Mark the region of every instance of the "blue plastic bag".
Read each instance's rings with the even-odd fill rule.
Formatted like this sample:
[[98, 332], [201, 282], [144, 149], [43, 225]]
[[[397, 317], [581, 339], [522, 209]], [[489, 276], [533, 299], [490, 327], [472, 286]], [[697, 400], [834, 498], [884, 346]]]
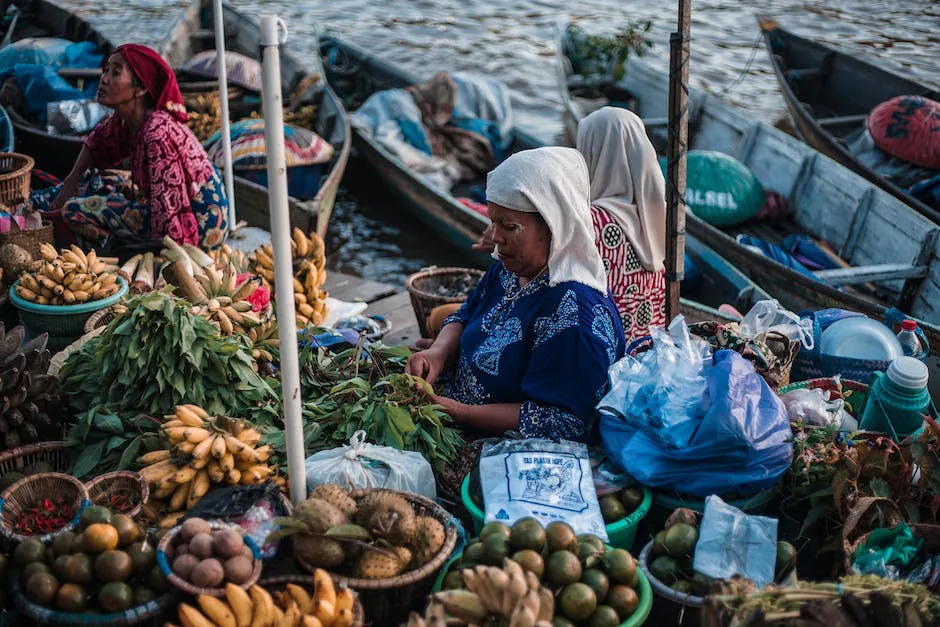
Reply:
[[772, 487], [791, 464], [792, 454], [790, 425], [783, 403], [748, 361], [734, 351], [722, 350], [716, 353], [713, 364], [706, 374], [706, 387], [696, 430], [685, 447], [671, 447], [668, 427], [659, 432], [645, 428], [629, 417], [621, 418], [602, 410], [600, 432], [605, 450], [643, 485], [704, 497], [733, 493], [744, 495]]
[[741, 510], [727, 504], [717, 496], [711, 496], [706, 499], [705, 509], [694, 554], [694, 570], [715, 579], [728, 579], [737, 575], [753, 581], [759, 588], [774, 582], [778, 521], [772, 518], [744, 514]]

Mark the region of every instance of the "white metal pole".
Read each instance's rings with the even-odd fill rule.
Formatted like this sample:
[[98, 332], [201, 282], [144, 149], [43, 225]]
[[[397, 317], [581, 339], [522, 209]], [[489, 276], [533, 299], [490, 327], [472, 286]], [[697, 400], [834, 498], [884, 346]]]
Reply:
[[223, 145], [224, 167], [223, 176], [226, 193], [229, 203], [229, 223], [230, 229], [234, 229], [236, 224], [236, 212], [231, 149], [230, 122], [224, 30], [224, 25], [222, 0], [213, 0], [213, 10], [216, 52], [217, 58], [216, 63], [219, 86], [221, 125], [221, 133]]
[[280, 358], [284, 416], [291, 499], [296, 504], [306, 498], [306, 483], [304, 467], [305, 452], [303, 439], [296, 323], [293, 299], [288, 296], [293, 294], [292, 278], [291, 239], [284, 143], [281, 80], [279, 61], [279, 25], [286, 31], [283, 22], [273, 15], [263, 15], [261, 19], [262, 87], [265, 145], [267, 149], [267, 162], [270, 224], [275, 266], [276, 311], [279, 333], [282, 340]]

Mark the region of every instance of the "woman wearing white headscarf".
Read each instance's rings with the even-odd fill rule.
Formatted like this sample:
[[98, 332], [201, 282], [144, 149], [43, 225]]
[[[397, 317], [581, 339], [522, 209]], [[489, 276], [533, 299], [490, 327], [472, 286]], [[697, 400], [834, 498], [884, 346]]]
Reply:
[[588, 171], [582, 155], [569, 148], [542, 148], [515, 153], [489, 174], [486, 191], [495, 247], [495, 262], [462, 307], [447, 320], [431, 347], [410, 357], [406, 370], [433, 383], [444, 368], [455, 364], [454, 376], [443, 396], [434, 397], [458, 424], [484, 431], [518, 430], [524, 437], [546, 437], [585, 441], [590, 437], [596, 402], [606, 392], [608, 367], [623, 355], [625, 342], [616, 308], [607, 291], [607, 282], [602, 261], [595, 246], [591, 224]]
[[591, 181], [592, 219], [596, 243], [608, 276], [608, 286], [620, 313], [627, 341], [649, 334], [649, 327], [665, 325], [665, 278], [664, 274], [666, 219], [665, 183], [655, 150], [647, 136], [643, 122], [637, 115], [625, 109], [605, 106], [584, 118], [579, 125], [577, 147], [587, 163]]

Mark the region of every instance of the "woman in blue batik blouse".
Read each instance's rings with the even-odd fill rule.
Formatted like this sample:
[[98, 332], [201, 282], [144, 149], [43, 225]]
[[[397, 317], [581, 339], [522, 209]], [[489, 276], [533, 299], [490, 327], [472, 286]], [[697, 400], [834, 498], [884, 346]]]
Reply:
[[461, 308], [447, 320], [431, 347], [411, 355], [406, 370], [433, 383], [444, 369], [454, 365], [453, 377], [441, 396], [434, 397], [457, 423], [479, 431], [500, 432], [517, 429], [523, 436], [588, 441], [591, 436], [595, 405], [606, 391], [608, 367], [624, 354], [625, 342], [620, 317], [608, 291], [603, 263], [595, 246], [590, 211], [590, 186], [586, 164], [580, 153], [573, 149], [553, 147], [524, 151], [510, 157], [488, 175], [486, 192], [497, 259]]

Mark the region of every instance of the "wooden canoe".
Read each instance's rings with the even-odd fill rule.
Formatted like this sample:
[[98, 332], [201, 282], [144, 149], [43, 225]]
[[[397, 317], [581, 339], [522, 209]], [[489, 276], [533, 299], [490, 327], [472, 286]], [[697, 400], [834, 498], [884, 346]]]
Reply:
[[[857, 56], [842, 52], [796, 35], [780, 28], [774, 20], [759, 18], [764, 41], [779, 85], [800, 139], [874, 183], [936, 223], [940, 225], [940, 211], [909, 194], [906, 188], [879, 171], [862, 162], [852, 147], [854, 139], [864, 132], [868, 113], [880, 103], [900, 95], [920, 95], [940, 102], [939, 92], [865, 61]], [[933, 175], [939, 175], [940, 171], [932, 170]]]
[[[99, 52], [107, 54], [114, 48], [113, 44], [81, 17], [75, 13], [48, 0], [16, 0], [11, 3], [18, 9], [11, 19], [4, 21], [4, 35], [10, 41], [17, 41], [29, 37], [57, 37], [76, 42], [89, 41], [95, 43]], [[82, 147], [84, 137], [48, 133], [45, 128], [33, 123], [14, 107], [6, 107], [14, 129], [17, 148], [22, 153], [31, 156], [35, 161], [35, 167], [62, 177], [70, 171]], [[98, 69], [87, 72], [87, 77], [75, 80], [97, 80]], [[0, 1], [0, 8], [5, 10], [11, 4], [10, 0]], [[8, 31], [12, 27], [12, 36]]]
[[[765, 187], [786, 196], [794, 218], [783, 222], [757, 221], [720, 230], [687, 212], [687, 231], [711, 247], [793, 311], [839, 308], [858, 311], [880, 320], [888, 306], [896, 306], [917, 319], [934, 349], [928, 360], [934, 382], [940, 379], [940, 226], [868, 180], [790, 136], [705, 93], [692, 89], [689, 98], [689, 148], [725, 152], [749, 167]], [[618, 102], [633, 101], [635, 110], [647, 124], [647, 132], [659, 148], [664, 148], [667, 138], [668, 76], [633, 57], [627, 63], [625, 78], [615, 85], [601, 85], [600, 92]], [[852, 268], [817, 273], [821, 280], [815, 280], [786, 267], [738, 243], [735, 233], [749, 233], [774, 242], [790, 232], [802, 232], [827, 242]], [[573, 67], [566, 54], [565, 30], [558, 32], [559, 73], [567, 127], [573, 130], [590, 109], [602, 106], [602, 99], [582, 100], [568, 91], [568, 79]], [[866, 288], [874, 283], [874, 294]]]
[[[479, 237], [488, 224], [487, 219], [458, 202], [453, 194], [429, 185], [370, 136], [359, 132], [353, 126], [354, 146], [375, 175], [414, 217], [424, 223], [452, 245], [470, 255], [470, 247]], [[329, 81], [350, 110], [356, 108], [371, 94], [380, 90], [406, 87], [418, 82], [417, 78], [361, 49], [334, 37], [324, 37], [321, 41], [321, 52]], [[688, 252], [702, 272], [702, 287], [698, 293], [703, 303], [683, 299], [682, 310], [688, 319], [697, 320], [726, 318], [716, 308], [724, 302], [745, 313], [755, 301], [770, 298], [767, 294], [720, 256], [699, 241], [689, 238]], [[513, 151], [541, 146], [536, 138], [516, 130]], [[471, 186], [484, 184], [483, 179], [469, 183], [462, 183], [453, 190], [458, 194], [465, 193]], [[473, 263], [484, 268], [491, 260], [488, 256], [476, 255]]]
[[[351, 136], [349, 124], [343, 105], [329, 85], [323, 85], [322, 97], [319, 102], [316, 125], [312, 130], [334, 145], [335, 151], [334, 157], [315, 197], [308, 201], [290, 198], [290, 224], [307, 232], [316, 231], [321, 237], [325, 236], [339, 186], [348, 161], [351, 147]], [[161, 54], [175, 68], [197, 53], [215, 47], [211, 0], [195, 0], [188, 8], [161, 47]], [[260, 27], [255, 20], [223, 4], [226, 50], [260, 60]], [[235, 176], [236, 215], [238, 219], [264, 229], [270, 228], [268, 191], [265, 187]], [[289, 45], [280, 49], [282, 92], [285, 98], [304, 80], [312, 75], [323, 76], [319, 58], [315, 55], [301, 58], [290, 52]]]

